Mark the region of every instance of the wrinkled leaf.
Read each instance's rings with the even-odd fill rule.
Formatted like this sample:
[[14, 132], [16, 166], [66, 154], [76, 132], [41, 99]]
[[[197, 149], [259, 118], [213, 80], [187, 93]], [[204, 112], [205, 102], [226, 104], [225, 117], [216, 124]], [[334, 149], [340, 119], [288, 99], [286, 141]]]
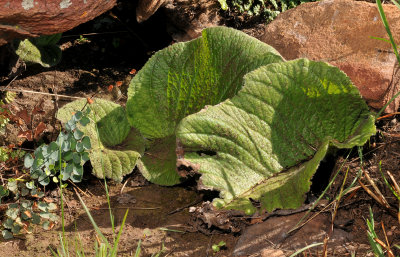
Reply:
[[[79, 125], [79, 129], [86, 135], [81, 142], [77, 142], [77, 150], [90, 149], [89, 156], [93, 169], [93, 174], [100, 178], [106, 177], [120, 182], [124, 176], [132, 172], [136, 164], [137, 159], [144, 153], [144, 140], [140, 133], [136, 130], [131, 128], [127, 120], [125, 111], [123, 107], [110, 101], [99, 99], [95, 99], [94, 103], [90, 104], [91, 111], [88, 115], [91, 120], [95, 121], [88, 124], [84, 127]], [[66, 105], [58, 111], [57, 118], [64, 122], [68, 122], [74, 112], [81, 109], [86, 104], [86, 100], [77, 100]], [[76, 171], [74, 179], [80, 176], [80, 172]], [[99, 135], [97, 134], [96, 123], [98, 129]]]
[[181, 178], [176, 171], [176, 142], [175, 135], [166, 139], [156, 139], [149, 145], [149, 150], [145, 152], [144, 156], [139, 160], [137, 165], [139, 170], [146, 179], [154, 183], [161, 185], [173, 185], [179, 182]]
[[[243, 210], [247, 213], [253, 213], [255, 209], [249, 199], [260, 201], [262, 209], [270, 211], [276, 208], [298, 208], [303, 202], [305, 193], [309, 190], [311, 178], [330, 145], [340, 148], [350, 148], [357, 145], [361, 146], [375, 133], [374, 118], [357, 90], [346, 75], [338, 69], [325, 63], [300, 59], [293, 61], [267, 65], [256, 70], [245, 76], [245, 85], [237, 95], [231, 99], [185, 118], [177, 130], [177, 137], [181, 140], [186, 152], [185, 159], [201, 167], [197, 170], [202, 174], [201, 181], [204, 187], [219, 190], [221, 198], [214, 201], [215, 206]], [[199, 154], [195, 151], [215, 151], [215, 155]]]
[[[205, 28], [200, 38], [187, 42], [174, 44], [156, 53], [137, 74], [131, 81], [128, 92], [127, 111], [128, 119], [131, 125], [136, 128], [146, 137], [152, 139], [165, 140], [165, 142], [159, 141], [160, 145], [167, 145], [169, 139], [174, 136], [177, 124], [186, 116], [199, 111], [206, 105], [213, 105], [233, 96], [239, 91], [243, 84], [243, 75], [265, 64], [284, 61], [278, 52], [268, 45], [239, 31], [224, 27]], [[171, 164], [177, 160], [171, 154], [165, 164], [147, 165], [145, 159], [142, 163], [145, 177], [151, 181], [156, 183], [173, 185], [180, 182], [179, 177], [176, 173], [176, 166]], [[148, 152], [158, 151], [149, 148]], [[150, 156], [144, 156], [150, 161]], [[157, 182], [152, 179], [157, 177]], [[166, 177], [164, 182], [162, 175]], [[170, 180], [175, 177], [175, 181]]]

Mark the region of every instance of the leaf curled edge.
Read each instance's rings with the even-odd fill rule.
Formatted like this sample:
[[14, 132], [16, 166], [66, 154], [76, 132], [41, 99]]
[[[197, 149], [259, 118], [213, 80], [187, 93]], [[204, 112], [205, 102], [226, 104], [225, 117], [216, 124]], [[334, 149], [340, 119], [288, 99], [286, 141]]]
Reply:
[[[239, 93], [231, 99], [185, 118], [177, 129], [177, 136], [185, 148], [185, 159], [200, 166], [201, 180], [204, 186], [220, 191], [220, 199], [213, 202], [218, 207], [241, 209], [250, 213], [256, 211], [249, 199], [260, 201], [262, 209], [272, 210], [276, 208], [294, 208], [302, 205], [304, 194], [309, 190], [310, 180], [330, 145], [342, 148], [350, 148], [357, 145], [362, 145], [375, 133], [374, 118], [358, 91], [347, 76], [337, 68], [324, 63], [301, 59], [282, 63], [276, 63], [264, 66], [246, 75], [245, 84]], [[200, 151], [212, 151], [217, 153], [213, 156], [196, 154]]]

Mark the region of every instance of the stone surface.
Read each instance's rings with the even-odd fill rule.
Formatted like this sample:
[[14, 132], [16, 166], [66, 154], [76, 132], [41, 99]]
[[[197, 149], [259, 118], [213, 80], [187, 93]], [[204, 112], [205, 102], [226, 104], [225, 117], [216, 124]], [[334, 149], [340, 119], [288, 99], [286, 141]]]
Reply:
[[69, 30], [83, 23], [88, 21], [109, 10], [116, 4], [116, 0], [0, 0], [0, 46], [16, 38], [20, 38], [35, 37], [41, 35], [51, 35]]
[[[390, 44], [370, 37], [388, 38], [375, 4], [360, 1], [338, 0], [325, 0], [323, 1], [303, 4], [279, 15], [273, 22], [266, 26], [265, 33], [259, 37], [264, 42], [274, 47], [288, 60], [302, 58], [325, 61], [338, 67], [345, 72], [359, 89], [361, 94], [370, 106], [377, 109], [381, 108], [400, 89], [400, 70]], [[384, 9], [393, 34], [395, 39], [400, 40], [400, 11], [393, 5], [384, 5]], [[400, 100], [398, 97], [385, 111], [392, 112], [398, 109]]]
[[[293, 228], [305, 213], [299, 213], [294, 215], [273, 217], [269, 218], [265, 222], [247, 227], [236, 244], [233, 256], [267, 256], [264, 252], [272, 251], [276, 254], [281, 253], [279, 256], [289, 256], [297, 250], [314, 243], [322, 242], [327, 234], [331, 223], [329, 217], [322, 214], [315, 217], [300, 229], [288, 236], [287, 232]], [[329, 240], [328, 247], [328, 253], [335, 251], [336, 254], [346, 253], [346, 242], [351, 242], [352, 238], [351, 234], [341, 229], [335, 228]], [[321, 252], [322, 246], [314, 247], [313, 251], [319, 250]], [[278, 249], [282, 251], [278, 253]]]
[[286, 256], [282, 250], [276, 249], [263, 249], [261, 253], [261, 257], [286, 257]]
[[136, 18], [138, 22], [139, 23], [140, 23], [146, 20], [156, 12], [167, 0], [139, 0], [136, 10]]
[[174, 0], [174, 1], [165, 1], [164, 11], [168, 17], [169, 23], [167, 28], [169, 33], [175, 41], [180, 42], [187, 41], [199, 37], [203, 29], [220, 25], [223, 25], [223, 20], [219, 14], [220, 6], [218, 2], [214, 0]]

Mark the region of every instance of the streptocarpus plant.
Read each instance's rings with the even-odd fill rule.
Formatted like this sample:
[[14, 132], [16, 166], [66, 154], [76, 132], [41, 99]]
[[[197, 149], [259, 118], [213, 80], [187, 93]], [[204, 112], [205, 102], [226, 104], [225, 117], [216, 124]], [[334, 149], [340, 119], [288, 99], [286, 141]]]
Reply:
[[[374, 118], [356, 88], [347, 76], [337, 68], [321, 62], [315, 62], [304, 59], [292, 61], [267, 65], [247, 74], [244, 79], [246, 84], [239, 93], [231, 99], [185, 118], [180, 124], [177, 130], [177, 135], [186, 150], [185, 159], [198, 167], [198, 172], [202, 174], [201, 181], [202, 187], [220, 191], [221, 199], [215, 199], [214, 204], [219, 207], [243, 210], [250, 214], [254, 212], [255, 208], [249, 199], [260, 201], [261, 208], [270, 211], [277, 208], [298, 208], [304, 200], [304, 194], [310, 189], [310, 180], [327, 151], [329, 146], [340, 148], [349, 148], [362, 145], [375, 133]], [[213, 151], [215, 155], [198, 155], [198, 151]]]
[[[271, 47], [238, 31], [229, 28], [217, 27], [204, 30], [201, 37], [189, 42], [175, 44], [155, 54], [138, 73], [131, 82], [125, 111], [122, 107], [103, 100], [98, 102], [99, 110], [95, 111], [100, 137], [99, 148], [104, 150], [125, 151], [128, 144], [135, 144], [137, 150], [128, 166], [131, 170], [136, 164], [144, 176], [153, 183], [164, 185], [173, 185], [181, 182], [176, 170], [177, 156], [201, 174], [201, 185], [206, 188], [221, 191], [221, 198], [214, 201], [216, 207], [244, 210], [248, 215], [256, 210], [249, 199], [260, 201], [262, 209], [272, 210], [276, 208], [294, 208], [300, 205], [310, 185], [310, 180], [330, 146], [345, 148], [362, 145], [375, 133], [374, 118], [356, 88], [345, 74], [337, 68], [321, 62], [315, 62], [304, 59], [287, 62]], [[113, 177], [114, 171], [121, 170], [123, 155], [113, 154], [113, 160], [105, 160], [112, 173], [105, 176]], [[58, 116], [63, 120], [82, 103], [74, 102], [61, 109]], [[93, 152], [90, 156], [92, 163], [99, 163], [98, 158]], [[114, 106], [118, 111], [106, 110], [103, 106]], [[130, 129], [135, 136], [131, 141], [127, 139]], [[119, 172], [116, 177], [120, 180], [123, 173]], [[93, 172], [101, 177], [105, 174], [97, 174], [98, 168]], [[207, 155], [211, 151], [216, 155]]]

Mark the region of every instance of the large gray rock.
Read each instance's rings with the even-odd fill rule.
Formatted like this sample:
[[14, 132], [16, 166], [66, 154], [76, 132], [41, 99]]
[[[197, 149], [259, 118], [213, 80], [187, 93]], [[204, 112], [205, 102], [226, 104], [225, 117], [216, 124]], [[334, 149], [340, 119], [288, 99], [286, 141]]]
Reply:
[[40, 35], [50, 35], [66, 31], [71, 29], [94, 18], [99, 15], [111, 9], [115, 4], [117, 0], [0, 0], [0, 46], [16, 38], [36, 37]]
[[[370, 37], [388, 38], [375, 4], [360, 1], [338, 0], [325, 0], [323, 1], [303, 4], [281, 14], [265, 28], [265, 33], [259, 38], [264, 42], [274, 47], [288, 60], [302, 58], [325, 61], [338, 67], [345, 72], [359, 89], [361, 94], [370, 106], [377, 109], [381, 108], [400, 89], [400, 70], [390, 44]], [[384, 7], [394, 38], [400, 41], [400, 11], [393, 5], [384, 5]], [[399, 108], [399, 98], [387, 108], [385, 112], [393, 112]]]

